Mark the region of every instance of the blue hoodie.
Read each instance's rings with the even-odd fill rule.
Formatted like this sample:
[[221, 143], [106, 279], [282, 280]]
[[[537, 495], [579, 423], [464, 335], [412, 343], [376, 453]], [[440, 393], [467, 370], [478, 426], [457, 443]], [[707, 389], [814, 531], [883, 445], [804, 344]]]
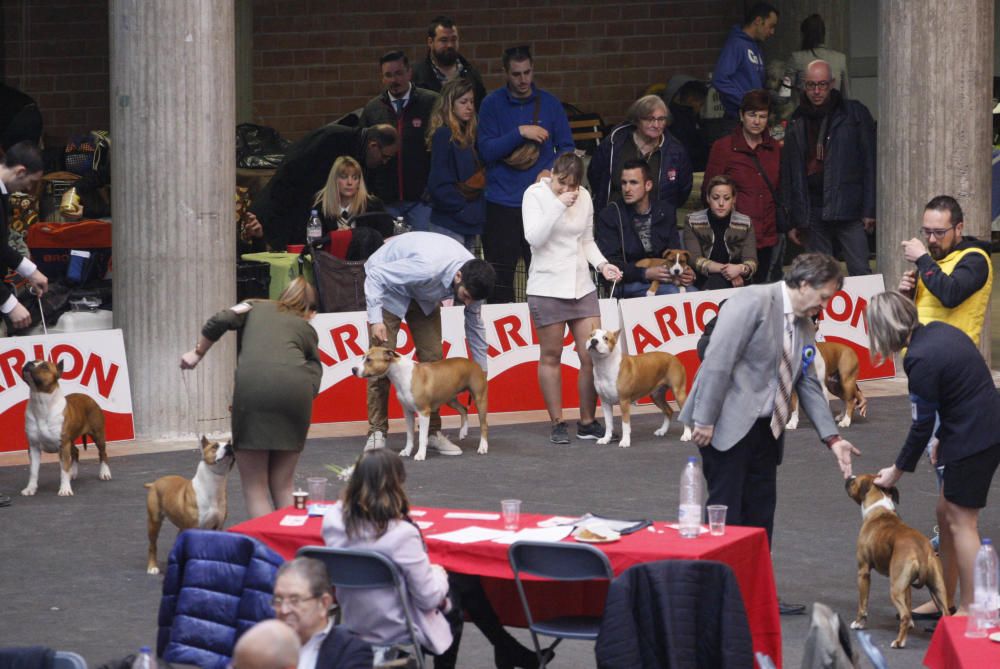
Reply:
[[765, 88], [765, 68], [763, 55], [757, 42], [744, 32], [741, 26], [735, 25], [731, 28], [712, 75], [712, 85], [719, 93], [727, 118], [736, 118], [744, 94], [751, 90]]

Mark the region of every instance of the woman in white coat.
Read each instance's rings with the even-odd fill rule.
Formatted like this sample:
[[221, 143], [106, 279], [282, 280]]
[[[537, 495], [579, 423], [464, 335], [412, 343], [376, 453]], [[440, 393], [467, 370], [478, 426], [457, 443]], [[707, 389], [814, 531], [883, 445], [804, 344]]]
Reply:
[[561, 358], [564, 334], [567, 324], [574, 339], [580, 363], [578, 382], [580, 418], [577, 424], [577, 439], [598, 439], [604, 435], [604, 428], [595, 420], [596, 400], [591, 360], [586, 351], [586, 342], [591, 330], [601, 325], [597, 294], [588, 265], [592, 265], [609, 281], [621, 280], [622, 272], [603, 257], [593, 237], [593, 206], [589, 193], [580, 186], [584, 171], [582, 160], [573, 153], [565, 153], [555, 160], [550, 177], [541, 179], [526, 190], [522, 202], [524, 232], [532, 253], [527, 283], [527, 301], [540, 346], [539, 383], [552, 424], [550, 441], [559, 444], [569, 443], [568, 429], [562, 418]]

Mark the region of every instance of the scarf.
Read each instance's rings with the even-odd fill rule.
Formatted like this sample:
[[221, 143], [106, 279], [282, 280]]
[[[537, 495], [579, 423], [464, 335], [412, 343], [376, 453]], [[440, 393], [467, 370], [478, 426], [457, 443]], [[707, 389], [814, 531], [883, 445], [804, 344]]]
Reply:
[[841, 95], [838, 90], [832, 89], [828, 98], [822, 106], [814, 106], [803, 91], [799, 111], [806, 120], [807, 142], [808, 147], [807, 162], [807, 174], [812, 175], [821, 172], [823, 168], [822, 164], [825, 156], [825, 143], [830, 114], [841, 104]]

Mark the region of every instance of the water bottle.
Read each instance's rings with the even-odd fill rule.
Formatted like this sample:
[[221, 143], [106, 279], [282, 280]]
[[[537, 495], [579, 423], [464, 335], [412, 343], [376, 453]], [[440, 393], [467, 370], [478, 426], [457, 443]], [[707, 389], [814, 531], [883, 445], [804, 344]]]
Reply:
[[680, 484], [680, 493], [678, 519], [679, 532], [683, 538], [695, 538], [699, 535], [702, 519], [702, 512], [703, 482], [701, 470], [696, 457], [690, 456], [682, 473]]
[[998, 585], [998, 558], [990, 538], [983, 538], [981, 546], [976, 556], [974, 582], [974, 601], [985, 605], [986, 611], [984, 623], [988, 627], [995, 627], [1000, 625], [1000, 585]]
[[318, 215], [318, 211], [314, 209], [311, 211], [306, 230], [306, 237], [307, 243], [311, 245], [315, 241], [319, 240], [323, 235], [323, 230], [322, 223]]
[[157, 664], [156, 659], [149, 646], [143, 646], [135, 657], [135, 658], [131, 666], [132, 669], [157, 669]]

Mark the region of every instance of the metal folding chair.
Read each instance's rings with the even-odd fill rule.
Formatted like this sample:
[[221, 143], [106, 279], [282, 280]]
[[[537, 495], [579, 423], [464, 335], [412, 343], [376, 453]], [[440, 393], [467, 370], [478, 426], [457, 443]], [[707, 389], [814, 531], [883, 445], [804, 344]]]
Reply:
[[[596, 641], [600, 626], [601, 616], [564, 616], [537, 621], [533, 617], [521, 578], [522, 573], [560, 581], [612, 580], [614, 576], [608, 557], [601, 551], [589, 545], [564, 543], [519, 541], [510, 545], [508, 553], [509, 559], [540, 667], [544, 669], [546, 665], [545, 651], [554, 649], [563, 639]], [[539, 635], [556, 638], [550, 647], [543, 649], [539, 641]]]
[[424, 669], [425, 665], [422, 648], [418, 639], [409, 604], [405, 581], [396, 564], [387, 557], [375, 551], [342, 549], [314, 546], [306, 546], [297, 551], [297, 556], [316, 559], [325, 563], [331, 580], [331, 585], [337, 588], [359, 589], [394, 588], [399, 596], [405, 615], [409, 641], [402, 640], [396, 641], [392, 645], [412, 645], [418, 667]]

